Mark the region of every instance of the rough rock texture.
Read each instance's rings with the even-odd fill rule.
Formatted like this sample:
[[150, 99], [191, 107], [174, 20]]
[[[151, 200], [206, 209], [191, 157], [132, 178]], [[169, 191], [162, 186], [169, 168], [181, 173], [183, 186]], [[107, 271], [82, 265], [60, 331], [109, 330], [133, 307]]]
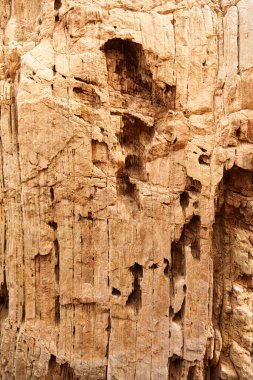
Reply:
[[252, 351], [253, 343], [252, 303], [253, 231], [253, 0], [92, 0], [0, 0], [0, 78], [1, 114], [0, 143], [0, 324], [1, 328], [0, 371], [2, 379], [149, 380], [253, 379]]

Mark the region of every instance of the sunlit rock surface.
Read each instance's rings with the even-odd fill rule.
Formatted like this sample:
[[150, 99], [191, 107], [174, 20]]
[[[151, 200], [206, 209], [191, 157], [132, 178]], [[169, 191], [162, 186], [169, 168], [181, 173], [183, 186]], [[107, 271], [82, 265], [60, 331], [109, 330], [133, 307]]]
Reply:
[[253, 0], [232, 1], [104, 0], [83, 1], [79, 0], [0, 0], [0, 89], [1, 111], [0, 140], [0, 372], [2, 380], [69, 380], [178, 380], [253, 379], [252, 349], [253, 343], [252, 303], [253, 229]]

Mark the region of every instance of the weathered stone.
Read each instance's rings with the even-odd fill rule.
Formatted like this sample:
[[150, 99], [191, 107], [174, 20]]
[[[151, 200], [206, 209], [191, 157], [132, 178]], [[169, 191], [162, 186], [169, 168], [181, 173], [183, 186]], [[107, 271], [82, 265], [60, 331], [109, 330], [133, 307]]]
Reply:
[[1, 109], [0, 142], [0, 373], [1, 379], [146, 380], [253, 379], [252, 358], [253, 281], [253, 149], [253, 0], [221, 1], [114, 0], [110, 1], [46, 0], [0, 0], [0, 97]]

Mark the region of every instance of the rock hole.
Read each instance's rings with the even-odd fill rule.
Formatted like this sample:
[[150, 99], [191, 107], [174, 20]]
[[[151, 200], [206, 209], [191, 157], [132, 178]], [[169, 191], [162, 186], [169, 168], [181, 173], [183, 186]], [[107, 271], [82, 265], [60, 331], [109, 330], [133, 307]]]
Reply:
[[62, 1], [60, 0], [55, 0], [54, 3], [54, 10], [58, 11], [61, 7], [62, 5]]
[[201, 182], [192, 178], [192, 177], [187, 176], [186, 181], [186, 185], [185, 190], [195, 192], [201, 192], [202, 186]]
[[197, 201], [196, 201], [194, 203], [193, 201], [193, 206], [196, 210], [199, 206], [199, 202]]
[[89, 211], [87, 217], [88, 220], [93, 221], [93, 215], [91, 211]]
[[201, 165], [209, 165], [210, 163], [210, 157], [208, 155], [204, 155], [204, 154], [198, 157], [200, 158], [198, 160]]
[[54, 190], [53, 187], [50, 187], [50, 193], [51, 201], [54, 202], [55, 198]]
[[164, 258], [164, 262], [165, 266], [164, 271], [164, 275], [167, 277], [169, 277], [169, 260], [166, 258]]
[[165, 84], [164, 90], [163, 90], [165, 94], [170, 93], [168, 92], [173, 92], [173, 91], [175, 87], [176, 86], [172, 86], [168, 84]]
[[49, 362], [48, 369], [51, 369], [55, 367], [56, 363], [56, 356], [51, 354]]
[[59, 22], [60, 19], [58, 13], [55, 17], [55, 21], [56, 23]]
[[49, 226], [50, 227], [55, 231], [56, 231], [58, 226], [57, 222], [53, 221], [50, 221], [47, 223]]
[[158, 268], [158, 264], [154, 263], [149, 267], [149, 268], [153, 270], [154, 270]]
[[180, 204], [183, 209], [187, 208], [189, 205], [189, 196], [188, 192], [184, 191], [184, 192], [180, 194]]
[[172, 242], [171, 247], [172, 266], [173, 276], [176, 275], [184, 275], [185, 273], [185, 259], [183, 243], [181, 240], [178, 242]]
[[239, 139], [241, 135], [241, 128], [239, 127], [236, 131], [236, 137]]
[[83, 92], [82, 88], [80, 87], [74, 87], [73, 90], [74, 93], [77, 94], [82, 94]]
[[126, 306], [129, 306], [134, 309], [135, 312], [138, 313], [140, 308], [141, 308], [142, 296], [141, 285], [141, 281], [143, 277], [143, 267], [137, 263], [135, 263], [130, 269], [131, 272], [133, 277], [133, 289], [129, 296], [128, 297], [126, 304]]
[[113, 287], [112, 290], [112, 295], [119, 297], [121, 296], [121, 291]]

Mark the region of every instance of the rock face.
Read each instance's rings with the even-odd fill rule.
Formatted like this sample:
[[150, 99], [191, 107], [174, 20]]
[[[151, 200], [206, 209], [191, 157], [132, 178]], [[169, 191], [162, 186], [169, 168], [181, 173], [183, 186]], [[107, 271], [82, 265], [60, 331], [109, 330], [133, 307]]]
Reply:
[[253, 345], [253, 146], [253, 1], [249, 0], [232, 1], [104, 0], [83, 1], [77, 0], [0, 0], [0, 85], [1, 107], [0, 143], [0, 327], [0, 379], [91, 380], [176, 380], [253, 379], [252, 349]]

